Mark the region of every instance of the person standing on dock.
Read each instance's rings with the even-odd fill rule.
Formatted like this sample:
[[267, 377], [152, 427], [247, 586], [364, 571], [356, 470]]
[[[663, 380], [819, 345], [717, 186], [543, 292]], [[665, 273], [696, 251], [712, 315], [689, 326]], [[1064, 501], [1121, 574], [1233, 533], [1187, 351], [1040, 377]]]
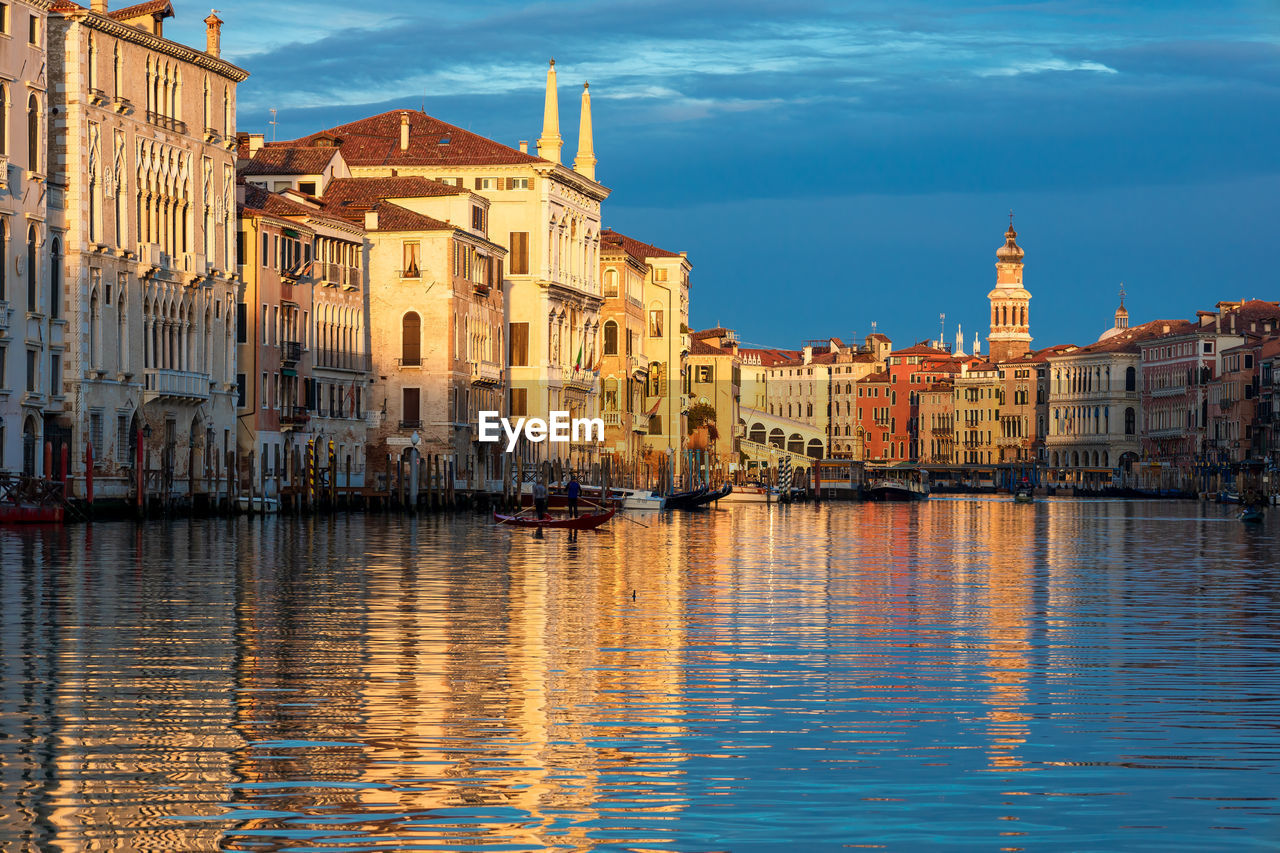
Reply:
[[541, 479], [536, 479], [532, 488], [532, 495], [534, 503], [535, 515], [539, 519], [548, 517], [548, 491], [546, 486]]
[[581, 487], [575, 475], [571, 474], [566, 490], [569, 518], [578, 518], [578, 500], [580, 495]]

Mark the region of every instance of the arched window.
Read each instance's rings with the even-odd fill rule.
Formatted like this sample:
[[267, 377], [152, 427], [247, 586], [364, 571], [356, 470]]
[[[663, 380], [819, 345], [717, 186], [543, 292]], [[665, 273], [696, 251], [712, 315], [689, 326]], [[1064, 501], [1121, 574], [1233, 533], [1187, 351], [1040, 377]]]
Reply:
[[60, 315], [62, 296], [60, 241], [55, 238], [51, 243], [49, 280], [50, 288], [50, 297], [49, 316], [56, 320]]
[[33, 312], [39, 311], [38, 292], [38, 246], [36, 229], [34, 225], [28, 228], [27, 251], [27, 310]]
[[414, 312], [409, 312], [404, 315], [402, 323], [402, 350], [401, 365], [406, 366], [419, 366], [421, 362], [421, 323], [419, 315]]
[[0, 301], [7, 301], [7, 271], [8, 265], [7, 260], [8, 226], [7, 221], [0, 219]]
[[28, 106], [28, 167], [30, 171], [39, 172], [39, 137], [40, 133], [39, 112], [39, 104], [34, 94], [29, 97]]
[[1125, 409], [1125, 435], [1132, 435], [1136, 433], [1136, 414], [1134, 408], [1130, 407]]
[[605, 323], [604, 328], [604, 355], [618, 355], [618, 324], [611, 320]]
[[1136, 367], [1131, 366], [1126, 369], [1125, 386], [1127, 391], [1131, 392], [1136, 391]]
[[616, 297], [619, 295], [618, 284], [618, 275], [615, 269], [609, 269], [605, 272], [604, 285], [604, 297]]
[[764, 444], [766, 440], [766, 434], [764, 426], [759, 423], [753, 423], [750, 428], [749, 435], [749, 440], [756, 443]]
[[812, 403], [808, 403], [806, 409], [806, 417], [813, 417], [813, 407]]
[[7, 155], [8, 119], [8, 91], [6, 86], [0, 84], [0, 155]]

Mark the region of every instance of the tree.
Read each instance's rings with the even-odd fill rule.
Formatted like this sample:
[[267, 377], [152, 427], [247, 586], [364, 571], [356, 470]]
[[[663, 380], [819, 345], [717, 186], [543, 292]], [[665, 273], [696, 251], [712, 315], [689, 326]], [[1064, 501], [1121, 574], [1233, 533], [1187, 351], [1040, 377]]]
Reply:
[[716, 425], [716, 412], [713, 406], [705, 403], [698, 403], [690, 407], [687, 417], [688, 429], [690, 435], [705, 426], [707, 430], [707, 438], [714, 443], [719, 437]]

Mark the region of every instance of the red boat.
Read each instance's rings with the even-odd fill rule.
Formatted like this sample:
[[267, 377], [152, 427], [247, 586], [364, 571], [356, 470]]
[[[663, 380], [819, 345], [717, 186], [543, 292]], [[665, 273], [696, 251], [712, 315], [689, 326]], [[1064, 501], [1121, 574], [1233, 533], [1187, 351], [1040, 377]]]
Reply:
[[593, 529], [605, 523], [615, 515], [617, 509], [610, 509], [605, 512], [573, 518], [564, 517], [560, 518], [502, 515], [494, 511], [494, 519], [497, 523], [526, 528], [538, 528], [578, 530]]

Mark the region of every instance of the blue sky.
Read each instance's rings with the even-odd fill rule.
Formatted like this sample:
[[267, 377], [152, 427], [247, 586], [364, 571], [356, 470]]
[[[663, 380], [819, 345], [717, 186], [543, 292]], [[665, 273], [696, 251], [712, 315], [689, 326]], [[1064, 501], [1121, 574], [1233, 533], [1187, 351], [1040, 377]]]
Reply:
[[[746, 342], [782, 346], [826, 335], [865, 336], [873, 323], [900, 343], [936, 336], [944, 312], [950, 341], [957, 323], [985, 335], [986, 294], [994, 282], [994, 255], [1012, 207], [1025, 251], [1035, 345], [1091, 342], [1108, 324], [1123, 280], [1133, 320], [1189, 316], [1221, 299], [1280, 298], [1276, 272], [1280, 243], [1280, 1], [1127, 3], [1079, 0], [1009, 3], [931, 2], [657, 2], [421, 3], [384, 0], [373, 15], [347, 2], [223, 0], [223, 54], [253, 73], [240, 93], [239, 127], [270, 134], [268, 109], [277, 108], [281, 140], [395, 107], [424, 107], [432, 115], [511, 145], [539, 136], [546, 59], [556, 57], [567, 161], [575, 151], [580, 86], [591, 81], [599, 179], [614, 191], [605, 208], [605, 225], [673, 250], [687, 250], [694, 265], [693, 326], [734, 326]], [[202, 45], [205, 7], [179, 0], [167, 35]]]

